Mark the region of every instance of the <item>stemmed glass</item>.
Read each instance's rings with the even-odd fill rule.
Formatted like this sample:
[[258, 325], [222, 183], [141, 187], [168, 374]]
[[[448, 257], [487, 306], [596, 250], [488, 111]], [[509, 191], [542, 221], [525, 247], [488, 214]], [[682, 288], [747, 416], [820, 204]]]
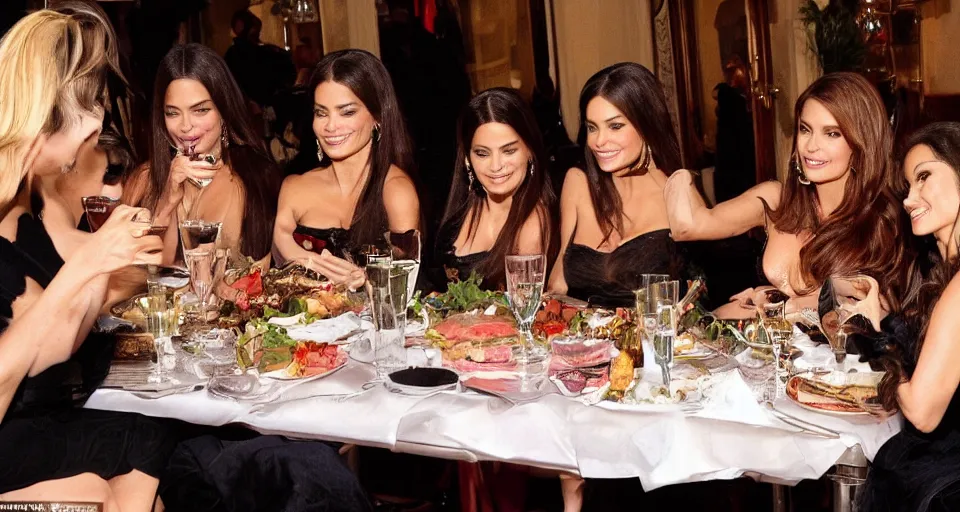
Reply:
[[[416, 229], [401, 233], [387, 232], [385, 236], [389, 243], [394, 267], [399, 267], [405, 270], [406, 298], [411, 298], [415, 292], [421, 258], [421, 233]], [[394, 271], [393, 277], [397, 277], [400, 272]]]
[[759, 312], [759, 322], [772, 348], [775, 368], [774, 372], [776, 398], [784, 395], [788, 375], [787, 364], [792, 348], [793, 325], [785, 317], [786, 302], [785, 298], [775, 302], [769, 302], [763, 305]]
[[655, 325], [653, 331], [653, 343], [656, 362], [661, 368], [664, 385], [669, 386], [670, 382], [670, 369], [673, 363], [674, 341], [677, 319], [677, 306], [679, 291], [679, 281], [665, 281], [650, 285], [650, 300], [655, 309]]
[[507, 284], [507, 296], [512, 310], [515, 316], [521, 336], [520, 354], [515, 357], [526, 372], [528, 365], [540, 363], [546, 358], [546, 351], [534, 345], [531, 330], [534, 318], [541, 304], [542, 293], [544, 284], [546, 264], [544, 254], [536, 255], [506, 255], [505, 260], [505, 272]]
[[[215, 222], [193, 219], [180, 222], [180, 233], [184, 257], [190, 276], [191, 287], [199, 302], [200, 323], [206, 327], [209, 302], [217, 279], [222, 273], [222, 268], [225, 263], [223, 251], [218, 247], [222, 228], [222, 222]], [[207, 341], [201, 338], [200, 333], [195, 333], [190, 342]]]

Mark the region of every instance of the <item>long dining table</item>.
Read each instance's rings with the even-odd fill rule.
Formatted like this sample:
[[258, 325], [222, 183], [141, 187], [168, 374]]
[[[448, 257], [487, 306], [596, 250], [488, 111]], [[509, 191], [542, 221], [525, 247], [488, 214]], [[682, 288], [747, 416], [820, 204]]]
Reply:
[[[717, 375], [701, 408], [692, 412], [670, 407], [633, 408], [592, 405], [555, 393], [527, 402], [515, 402], [460, 387], [421, 396], [402, 395], [381, 385], [368, 385], [375, 377], [374, 366], [351, 359], [344, 368], [322, 379], [295, 385], [267, 403], [217, 398], [204, 389], [155, 398], [118, 389], [98, 389], [85, 404], [88, 408], [139, 413], [211, 426], [241, 424], [261, 433], [348, 443], [434, 457], [468, 461], [503, 461], [571, 473], [586, 478], [639, 478], [645, 490], [683, 483], [749, 476], [769, 483], [790, 485], [805, 479], [818, 479], [853, 450], [871, 460], [884, 442], [899, 431], [902, 421], [898, 415], [882, 420], [869, 416], [838, 416], [807, 410], [783, 397], [769, 404], [760, 404], [738, 369]], [[783, 414], [837, 432], [839, 436], [823, 436], [781, 420]]]

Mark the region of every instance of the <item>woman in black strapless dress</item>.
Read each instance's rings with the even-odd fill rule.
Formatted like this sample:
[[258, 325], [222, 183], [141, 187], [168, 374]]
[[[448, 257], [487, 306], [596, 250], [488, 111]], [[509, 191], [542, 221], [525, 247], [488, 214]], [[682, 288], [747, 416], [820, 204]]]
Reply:
[[494, 88], [482, 92], [473, 98], [465, 108], [458, 121], [458, 158], [455, 166], [454, 181], [438, 236], [437, 259], [445, 274], [433, 279], [435, 288], [445, 289], [447, 280], [466, 280], [474, 272], [483, 279], [482, 286], [487, 289], [504, 289], [506, 285], [504, 274], [505, 257], [509, 254], [544, 254], [549, 263], [556, 255], [557, 238], [553, 233], [555, 198], [545, 166], [545, 148], [532, 111], [515, 91], [504, 88]]
[[[902, 412], [905, 420], [903, 430], [885, 443], [877, 453], [860, 497], [861, 511], [960, 511], [960, 353], [957, 349], [957, 333], [960, 329], [960, 318], [956, 313], [960, 298], [960, 268], [957, 218], [960, 214], [960, 123], [933, 123], [913, 133], [904, 146], [906, 150], [898, 161], [910, 190], [903, 203], [911, 219], [911, 227], [919, 247], [919, 256], [913, 267], [914, 273], [906, 285], [901, 314], [883, 321], [881, 335], [857, 340], [862, 358], [887, 371], [878, 392], [885, 408]], [[865, 309], [881, 310], [879, 305]]]
[[281, 189], [273, 239], [280, 262], [301, 261], [335, 282], [346, 284], [355, 289], [363, 284], [364, 253], [372, 247], [381, 251], [387, 248], [386, 232], [403, 233], [420, 228], [419, 199], [410, 173], [413, 168], [411, 145], [389, 76], [379, 59], [363, 50], [344, 50], [329, 54], [317, 65], [311, 85], [315, 103], [313, 127], [317, 140], [318, 167], [313, 170], [286, 178]]
[[640, 286], [642, 274], [669, 274], [674, 280], [686, 277], [677, 246], [670, 237], [666, 207], [662, 193], [667, 177], [681, 166], [679, 143], [673, 131], [662, 88], [652, 73], [638, 64], [624, 63], [609, 67], [599, 72], [588, 81], [580, 95], [580, 116], [582, 120], [579, 141], [584, 147], [585, 166], [568, 170], [561, 196], [561, 220], [562, 258], [554, 268], [549, 287], [551, 291], [605, 306], [632, 306], [635, 302], [633, 291]]

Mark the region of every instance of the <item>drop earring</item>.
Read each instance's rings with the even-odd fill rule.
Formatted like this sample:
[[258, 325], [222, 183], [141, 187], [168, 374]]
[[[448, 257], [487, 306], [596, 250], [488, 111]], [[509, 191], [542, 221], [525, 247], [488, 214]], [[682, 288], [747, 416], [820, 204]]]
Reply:
[[467, 171], [467, 175], [470, 189], [473, 189], [474, 185], [474, 180], [475, 180], [471, 166], [468, 158], [465, 157], [465, 166]]
[[381, 138], [381, 130], [380, 125], [379, 123], [375, 123], [372, 134], [372, 137], [375, 142], [379, 143]]
[[534, 165], [532, 160], [528, 161], [528, 171], [530, 176], [533, 176], [534, 172]]
[[230, 145], [229, 139], [225, 125], [221, 124], [221, 155]]
[[797, 172], [798, 176], [798, 182], [803, 185], [810, 185], [811, 181], [806, 177], [799, 163], [797, 155], [795, 155], [791, 160], [791, 167]]
[[324, 153], [318, 138], [316, 139], [317, 143], [317, 150], [316, 154], [319, 161], [322, 161], [324, 157]]

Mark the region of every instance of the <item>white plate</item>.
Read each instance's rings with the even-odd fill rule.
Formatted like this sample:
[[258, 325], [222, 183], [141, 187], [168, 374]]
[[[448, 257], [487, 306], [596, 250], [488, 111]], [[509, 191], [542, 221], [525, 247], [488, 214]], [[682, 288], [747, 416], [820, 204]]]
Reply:
[[842, 417], [861, 416], [869, 415], [869, 413], [865, 411], [839, 411], [822, 409], [796, 401], [788, 395], [788, 398], [795, 404], [804, 409], [823, 414]]
[[286, 368], [280, 370], [276, 370], [262, 374], [260, 376], [280, 381], [305, 381], [303, 382], [319, 379], [331, 375], [345, 366], [348, 358], [344, 353], [342, 357], [342, 362], [335, 367], [323, 373], [303, 377], [291, 376]]

